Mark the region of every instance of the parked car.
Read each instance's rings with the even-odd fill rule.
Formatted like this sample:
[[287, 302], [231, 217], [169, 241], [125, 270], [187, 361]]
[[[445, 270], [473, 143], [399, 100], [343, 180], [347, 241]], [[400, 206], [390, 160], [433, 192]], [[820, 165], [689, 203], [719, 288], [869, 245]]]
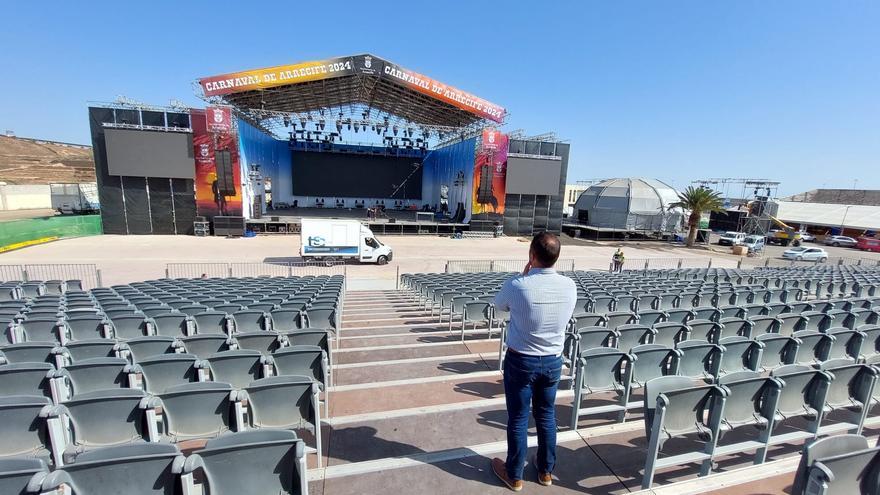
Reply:
[[812, 261], [825, 262], [828, 258], [828, 253], [823, 248], [813, 247], [797, 247], [787, 250], [782, 254], [782, 258], [787, 260], [806, 261]]
[[845, 236], [837, 236], [831, 236], [825, 239], [825, 245], [848, 247], [853, 247], [857, 245], [857, 241], [851, 237]]
[[880, 239], [871, 237], [859, 237], [856, 247], [861, 250], [877, 252], [880, 252]]
[[801, 231], [800, 233], [801, 239], [802, 241], [807, 242], [815, 242], [817, 238], [813, 235], [805, 231]]
[[764, 236], [756, 235], [749, 235], [743, 240], [742, 244], [746, 246], [750, 254], [754, 254], [762, 252], [764, 248], [765, 244], [765, 240]]
[[739, 232], [725, 232], [719, 235], [718, 245], [728, 245], [732, 246], [742, 244], [745, 239], [746, 234]]

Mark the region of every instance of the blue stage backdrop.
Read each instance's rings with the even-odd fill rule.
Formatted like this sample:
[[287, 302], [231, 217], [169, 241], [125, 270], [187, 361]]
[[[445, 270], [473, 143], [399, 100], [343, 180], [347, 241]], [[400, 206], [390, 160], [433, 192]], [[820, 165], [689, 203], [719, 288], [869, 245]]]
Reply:
[[[273, 202], [292, 202], [291, 156], [288, 142], [276, 139], [253, 126], [244, 120], [238, 119], [240, 154], [240, 160], [242, 172], [242, 181], [246, 182], [251, 165], [259, 164], [264, 178], [271, 178], [271, 195]], [[250, 218], [253, 213], [253, 192], [247, 187], [242, 187], [244, 208]]]
[[468, 222], [471, 215], [471, 196], [476, 149], [476, 138], [471, 138], [441, 148], [429, 151], [423, 163], [424, 172], [422, 184], [422, 201], [427, 204], [441, 208], [441, 191], [446, 185], [449, 213], [454, 216], [460, 204], [464, 211], [464, 217], [461, 221]]

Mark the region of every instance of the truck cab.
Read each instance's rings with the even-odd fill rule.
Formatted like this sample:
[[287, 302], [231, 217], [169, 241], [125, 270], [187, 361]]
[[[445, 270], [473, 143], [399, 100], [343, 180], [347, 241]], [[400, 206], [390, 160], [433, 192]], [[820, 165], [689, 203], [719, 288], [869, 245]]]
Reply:
[[361, 241], [362, 246], [360, 252], [359, 261], [365, 263], [376, 263], [382, 265], [386, 264], [393, 259], [393, 253], [391, 248], [379, 241], [368, 227], [362, 225], [361, 234]]

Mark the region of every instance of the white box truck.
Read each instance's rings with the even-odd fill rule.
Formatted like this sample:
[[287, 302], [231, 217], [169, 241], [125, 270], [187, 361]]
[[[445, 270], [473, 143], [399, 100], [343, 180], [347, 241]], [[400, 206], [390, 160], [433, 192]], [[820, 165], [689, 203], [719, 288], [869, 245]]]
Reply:
[[300, 255], [305, 260], [355, 259], [361, 262], [383, 265], [392, 260], [393, 253], [390, 247], [381, 243], [367, 226], [356, 220], [334, 219], [303, 219], [301, 226], [301, 246]]

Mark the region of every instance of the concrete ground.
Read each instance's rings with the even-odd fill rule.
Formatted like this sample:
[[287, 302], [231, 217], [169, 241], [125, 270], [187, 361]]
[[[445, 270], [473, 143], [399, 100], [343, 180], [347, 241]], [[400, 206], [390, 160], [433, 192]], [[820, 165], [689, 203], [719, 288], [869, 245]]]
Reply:
[[[103, 235], [63, 240], [0, 254], [0, 264], [23, 264], [78, 263], [95, 264], [102, 272], [104, 285], [164, 277], [166, 263], [223, 262], [276, 262], [299, 261], [299, 235], [270, 235], [251, 238], [231, 238], [180, 236], [137, 236]], [[433, 236], [389, 236], [380, 239], [394, 249], [394, 260], [387, 266], [347, 264], [345, 269], [350, 289], [394, 288], [398, 273], [444, 272], [447, 260], [523, 260], [527, 259], [528, 239], [509, 237], [491, 239], [455, 239]], [[622, 244], [615, 242], [582, 242], [574, 239], [563, 247], [561, 259], [573, 259], [576, 269], [607, 269], [612, 255], [618, 246], [623, 246], [630, 266], [642, 266], [645, 258], [652, 260], [652, 266], [669, 265], [674, 268], [679, 258], [687, 260], [686, 266], [706, 266], [711, 256], [714, 266], [735, 267], [738, 258], [728, 254], [713, 253], [700, 249], [688, 249], [666, 243], [648, 242]]]

